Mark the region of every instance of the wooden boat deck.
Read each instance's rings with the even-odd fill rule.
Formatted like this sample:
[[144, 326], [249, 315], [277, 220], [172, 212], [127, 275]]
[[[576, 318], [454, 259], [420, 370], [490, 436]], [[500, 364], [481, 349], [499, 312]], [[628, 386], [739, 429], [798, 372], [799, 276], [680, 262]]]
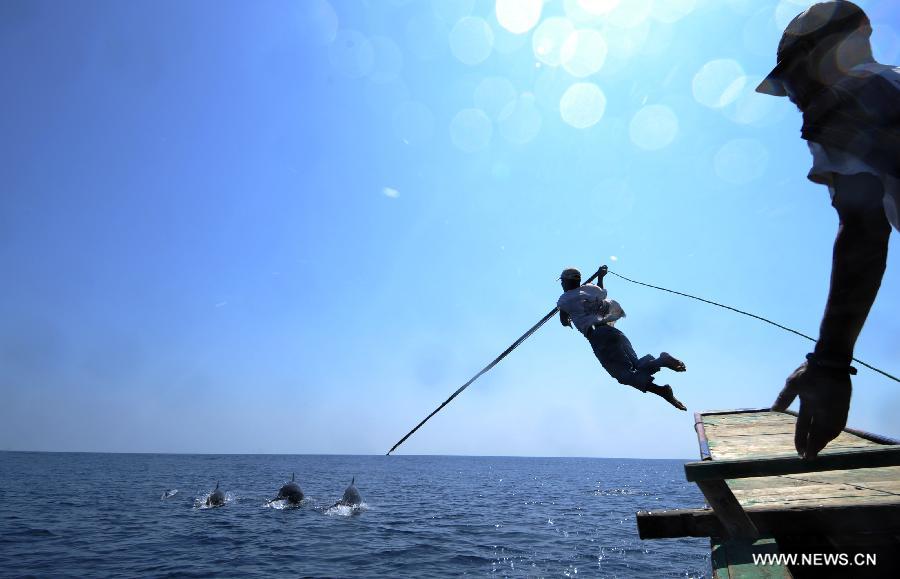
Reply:
[[[711, 537], [713, 575], [717, 578], [758, 577], [867, 577], [900, 576], [900, 442], [847, 427], [815, 460], [798, 458], [793, 442], [796, 414], [759, 410], [705, 411], [694, 416], [702, 461], [685, 464], [686, 479], [697, 484], [707, 500], [708, 508], [637, 513], [638, 530], [642, 539], [689, 537]], [[827, 553], [877, 558], [877, 566], [847, 568], [840, 566], [823, 567], [806, 564], [758, 565], [753, 557], [763, 553], [783, 553], [801, 556]]]
[[[799, 508], [885, 504], [900, 504], [900, 466], [848, 469], [748, 478], [724, 479], [745, 511], [763, 508]], [[710, 413], [700, 414], [702, 429], [706, 435], [709, 460], [767, 460], [778, 457], [796, 457], [793, 440], [796, 417], [791, 414], [767, 411], [722, 414]], [[822, 457], [864, 449], [877, 449], [885, 447], [870, 436], [866, 438], [856, 431], [844, 431], [820, 453]]]

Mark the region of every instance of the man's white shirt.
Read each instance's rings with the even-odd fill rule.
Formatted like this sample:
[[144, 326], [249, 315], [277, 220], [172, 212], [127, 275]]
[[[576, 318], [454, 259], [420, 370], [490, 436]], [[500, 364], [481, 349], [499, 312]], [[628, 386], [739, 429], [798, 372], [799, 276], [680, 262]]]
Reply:
[[613, 325], [615, 321], [625, 316], [625, 312], [616, 300], [607, 300], [607, 291], [599, 286], [591, 284], [587, 284], [561, 294], [557, 304], [560, 310], [567, 314], [572, 322], [579, 331], [584, 333], [593, 325], [603, 323]]

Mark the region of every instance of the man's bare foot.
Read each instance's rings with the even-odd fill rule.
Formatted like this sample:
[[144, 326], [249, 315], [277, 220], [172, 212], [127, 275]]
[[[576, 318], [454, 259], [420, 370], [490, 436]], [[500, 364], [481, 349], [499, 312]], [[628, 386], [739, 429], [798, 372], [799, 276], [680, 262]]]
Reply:
[[686, 371], [686, 367], [683, 362], [675, 358], [666, 352], [661, 352], [659, 357], [657, 359], [661, 366], [671, 369], [677, 372], [682, 372]]
[[668, 402], [679, 410], [686, 411], [686, 406], [680, 401], [675, 397], [672, 388], [668, 385], [664, 385], [659, 395]]

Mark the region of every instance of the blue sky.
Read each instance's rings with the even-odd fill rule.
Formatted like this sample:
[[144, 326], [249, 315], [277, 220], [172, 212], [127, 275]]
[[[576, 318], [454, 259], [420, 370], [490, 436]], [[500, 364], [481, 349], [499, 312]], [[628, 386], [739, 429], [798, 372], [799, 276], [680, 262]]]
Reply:
[[[787, 101], [753, 94], [752, 87], [771, 67], [782, 28], [806, 4], [801, 0], [552, 0], [543, 4], [486, 1], [50, 2], [8, 0], [0, 4], [0, 64], [5, 76], [0, 98], [0, 268], [0, 449], [71, 451], [381, 453], [552, 307], [560, 293], [556, 278], [566, 265], [590, 271], [604, 263], [624, 275], [747, 309], [814, 335], [824, 306], [836, 218], [824, 189], [805, 180], [811, 158], [799, 137], [800, 115]], [[641, 354], [666, 350], [686, 360], [687, 374], [661, 374], [690, 410], [679, 414], [661, 400], [617, 384], [604, 373], [584, 339], [552, 321], [444, 410], [401, 448], [406, 453], [654, 457], [693, 457], [697, 454], [691, 411], [768, 405], [812, 344], [747, 318], [611, 277], [606, 285], [629, 315], [619, 325]], [[857, 356], [898, 373], [900, 270], [892, 254], [881, 291], [857, 346]], [[899, 437], [900, 391], [888, 380], [862, 368], [855, 380], [850, 425]], [[900, 17], [889, 0], [860, 2], [873, 20], [875, 55], [881, 62], [900, 62]]]

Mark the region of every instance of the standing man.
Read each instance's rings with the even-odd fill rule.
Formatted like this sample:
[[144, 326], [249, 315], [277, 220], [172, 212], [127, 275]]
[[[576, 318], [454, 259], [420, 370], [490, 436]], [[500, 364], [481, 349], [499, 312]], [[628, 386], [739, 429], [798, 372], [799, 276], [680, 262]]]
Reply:
[[658, 358], [648, 355], [638, 358], [628, 338], [614, 326], [615, 321], [626, 315], [617, 301], [606, 299], [607, 293], [603, 286], [603, 281], [608, 269], [604, 264], [598, 272], [598, 285], [590, 284], [581, 285], [581, 273], [575, 268], [565, 269], [560, 277], [563, 293], [558, 302], [561, 323], [571, 328], [572, 324], [588, 339], [596, 356], [606, 371], [621, 384], [630, 385], [643, 392], [650, 392], [659, 396], [683, 412], [687, 408], [674, 396], [672, 388], [668, 385], [659, 386], [653, 383], [653, 375], [664, 366], [678, 372], [684, 372], [687, 367], [680, 361], [663, 351]]
[[787, 27], [778, 46], [777, 65], [757, 89], [761, 93], [787, 97], [803, 112], [802, 138], [807, 140], [813, 159], [809, 179], [828, 188], [840, 221], [834, 247], [830, 289], [815, 349], [789, 377], [772, 408], [783, 412], [799, 394], [800, 408], [795, 434], [795, 447], [801, 456], [812, 459], [846, 426], [851, 394], [852, 357], [855, 343], [879, 289], [885, 269], [891, 225], [900, 230], [900, 69], [877, 63], [873, 57], [869, 38], [872, 31], [867, 15], [851, 1], [819, 2], [794, 18]]

